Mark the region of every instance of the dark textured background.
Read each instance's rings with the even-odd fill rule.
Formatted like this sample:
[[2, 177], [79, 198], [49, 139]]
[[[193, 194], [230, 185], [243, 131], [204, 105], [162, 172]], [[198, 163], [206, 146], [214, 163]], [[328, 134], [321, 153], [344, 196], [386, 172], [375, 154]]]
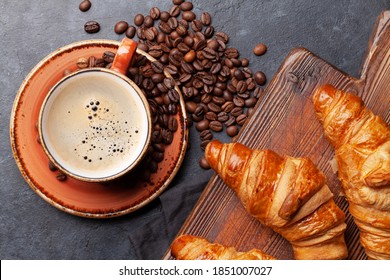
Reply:
[[[92, 220], [76, 217], [62, 212], [49, 205], [36, 195], [23, 180], [12, 156], [9, 139], [9, 117], [16, 93], [24, 78], [38, 61], [57, 48], [76, 41], [94, 38], [119, 39], [123, 37], [114, 33], [113, 27], [118, 20], [125, 20], [132, 22], [137, 13], [148, 14], [151, 7], [156, 6], [163, 10], [169, 10], [172, 1], [92, 0], [93, 7], [84, 14], [78, 10], [79, 0], [55, 1], [44, 0], [30, 1], [0, 0], [0, 90], [1, 94], [0, 115], [0, 259], [157, 259], [161, 258], [197, 200], [213, 172], [200, 170], [197, 163], [201, 155], [197, 131], [192, 128], [190, 132], [191, 149], [187, 153], [184, 163], [173, 183], [160, 197], [144, 208], [132, 214], [110, 220]], [[306, 0], [261, 1], [251, 0], [201, 1], [193, 1], [197, 15], [206, 10], [212, 15], [212, 23], [216, 31], [223, 31], [230, 35], [229, 45], [237, 48], [242, 56], [249, 58], [251, 70], [263, 70], [270, 80], [292, 47], [303, 46], [349, 74], [357, 76], [373, 25], [380, 12], [390, 8], [390, 0], [357, 0], [351, 1], [326, 0], [310, 1]], [[82, 30], [86, 20], [98, 20], [102, 27], [98, 34], [87, 34]], [[252, 54], [253, 46], [262, 41], [268, 46], [268, 51], [264, 56], [256, 57]], [[221, 134], [220, 140], [229, 140]]]

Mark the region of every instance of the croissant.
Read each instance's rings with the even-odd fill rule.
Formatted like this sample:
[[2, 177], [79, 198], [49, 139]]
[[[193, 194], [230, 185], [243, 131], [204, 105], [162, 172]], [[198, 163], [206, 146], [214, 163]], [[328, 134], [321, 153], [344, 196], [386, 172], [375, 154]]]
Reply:
[[253, 249], [247, 252], [237, 252], [234, 247], [229, 247], [216, 243], [211, 243], [203, 238], [190, 235], [181, 235], [174, 240], [171, 247], [171, 253], [174, 258], [178, 260], [274, 260], [275, 258], [257, 249]]
[[248, 212], [263, 224], [271, 228], [285, 238], [291, 243], [296, 259], [345, 259], [348, 254], [344, 238], [344, 232], [346, 228], [345, 215], [333, 200], [333, 195], [326, 183], [326, 179], [323, 173], [318, 170], [312, 161], [306, 158], [294, 158], [286, 156], [281, 156], [270, 150], [252, 150], [239, 143], [224, 144], [214, 139], [206, 147], [205, 156], [210, 166], [218, 173], [221, 178], [237, 195]]
[[317, 116], [324, 128], [324, 134], [335, 149], [335, 154], [338, 170], [338, 175], [349, 204], [349, 210], [360, 230], [360, 241], [365, 250], [368, 257], [374, 259], [390, 259], [390, 129], [381, 117], [375, 115], [365, 107], [362, 101], [358, 96], [338, 90], [329, 84], [317, 89], [313, 96], [313, 100]]

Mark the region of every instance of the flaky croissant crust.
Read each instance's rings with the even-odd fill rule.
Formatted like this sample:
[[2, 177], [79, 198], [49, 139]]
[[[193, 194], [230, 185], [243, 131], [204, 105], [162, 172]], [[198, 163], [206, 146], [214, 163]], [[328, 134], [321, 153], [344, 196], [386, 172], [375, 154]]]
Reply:
[[258, 249], [253, 249], [247, 252], [238, 252], [234, 247], [230, 247], [226, 246], [216, 243], [211, 243], [207, 240], [203, 238], [195, 236], [189, 235], [181, 235], [174, 240], [171, 247], [171, 253], [174, 258], [178, 260], [274, 260], [275, 258], [271, 256], [266, 254]]
[[326, 180], [324, 174], [318, 170], [311, 160], [304, 158], [294, 158], [286, 156], [281, 156], [270, 150], [252, 150], [239, 143], [223, 144], [215, 139], [206, 146], [205, 157], [210, 165], [227, 185], [234, 190], [248, 212], [265, 225], [270, 227], [290, 241], [297, 259], [341, 259], [347, 257], [347, 251], [344, 239], [344, 232], [346, 227], [344, 214], [333, 201], [333, 196], [326, 184]]
[[335, 149], [335, 156], [338, 167], [338, 175], [349, 203], [349, 209], [360, 229], [360, 238], [368, 256], [377, 259], [390, 259], [390, 129], [381, 117], [374, 115], [370, 110], [366, 108], [361, 98], [353, 94], [341, 91], [330, 85], [325, 85], [317, 89], [312, 97], [318, 119], [323, 125], [325, 135]]

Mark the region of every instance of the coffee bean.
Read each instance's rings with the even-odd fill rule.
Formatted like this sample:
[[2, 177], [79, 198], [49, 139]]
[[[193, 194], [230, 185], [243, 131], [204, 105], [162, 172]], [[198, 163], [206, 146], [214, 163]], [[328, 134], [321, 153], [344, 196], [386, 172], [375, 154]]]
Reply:
[[233, 94], [227, 90], [224, 90], [223, 93], [222, 97], [227, 101], [232, 101], [233, 99]]
[[152, 159], [158, 163], [162, 161], [164, 158], [164, 154], [165, 153], [156, 151], [152, 153]]
[[234, 124], [235, 124], [236, 121], [234, 116], [230, 116], [228, 120], [224, 123], [227, 127], [232, 126]]
[[209, 129], [207, 129], [200, 132], [200, 138], [202, 141], [207, 140], [211, 140], [213, 139], [213, 135]]
[[80, 11], [84, 12], [88, 11], [91, 7], [91, 2], [89, 0], [86, 0], [82, 1], [79, 5], [79, 7]]
[[210, 129], [216, 132], [219, 132], [223, 130], [223, 126], [221, 122], [217, 121], [211, 121], [209, 125]]
[[257, 87], [254, 91], [253, 93], [254, 97], [258, 99], [263, 95], [264, 89], [260, 87]]
[[217, 116], [215, 112], [209, 111], [211, 112], [207, 112], [205, 115], [205, 118], [210, 121], [212, 121], [217, 120]]
[[247, 67], [249, 64], [249, 60], [246, 58], [242, 58], [241, 61], [241, 66], [243, 67]]
[[237, 135], [239, 131], [238, 127], [233, 125], [229, 126], [226, 129], [226, 134], [231, 137], [233, 137]]
[[217, 40], [221, 40], [222, 42], [226, 44], [229, 40], [229, 36], [226, 33], [222, 32], [217, 32], [215, 35], [215, 36]]
[[225, 102], [222, 106], [223, 107], [221, 107], [224, 112], [229, 113], [235, 106], [233, 102], [229, 101]]
[[238, 58], [239, 54], [238, 50], [235, 48], [227, 48], [224, 53], [225, 53], [225, 56], [229, 58]]
[[261, 71], [257, 71], [254, 75], [254, 78], [257, 84], [260, 85], [264, 85], [266, 82], [266, 78], [265, 74]]
[[246, 78], [245, 77], [243, 73], [240, 69], [236, 69], [234, 72], [234, 77], [238, 79], [238, 80], [242, 80]]
[[189, 11], [193, 9], [193, 4], [190, 2], [184, 2], [180, 4], [180, 9], [183, 11]]
[[150, 14], [151, 18], [155, 20], [159, 18], [161, 13], [159, 8], [155, 7], [152, 7], [150, 10]]
[[222, 110], [220, 106], [212, 102], [211, 102], [207, 104], [208, 109], [213, 112], [218, 113], [222, 111], [220, 110]]
[[159, 58], [163, 53], [162, 48], [161, 50], [161, 46], [158, 45], [150, 47], [148, 52], [151, 56], [155, 58]]
[[196, 32], [198, 32], [202, 30], [203, 26], [202, 22], [199, 20], [198, 19], [194, 19], [191, 23], [191, 25], [190, 23], [192, 29]]
[[54, 162], [49, 161], [48, 165], [49, 169], [49, 170], [53, 172], [58, 170], [58, 168], [52, 163]]
[[162, 129], [161, 131], [162, 139], [163, 137], [163, 142], [168, 145], [172, 143], [173, 139], [173, 135], [174, 136], [172, 132], [166, 129]]
[[253, 107], [252, 107], [250, 108], [249, 108], [247, 112], [248, 116], [251, 116], [255, 111]]
[[184, 11], [182, 14], [182, 18], [186, 21], [193, 21], [196, 17], [195, 13], [191, 11]]
[[208, 129], [209, 128], [209, 124], [210, 124], [209, 120], [205, 119], [200, 121], [196, 124], [196, 129], [199, 131], [203, 131]]
[[175, 104], [169, 104], [168, 107], [168, 113], [172, 115], [176, 115], [176, 114], [178, 110], [178, 106]]
[[245, 107], [250, 108], [255, 106], [257, 102], [257, 99], [255, 97], [251, 97], [245, 100]]
[[267, 46], [265, 44], [261, 43], [260, 43], [254, 47], [253, 51], [255, 55], [260, 56], [264, 54], [267, 50]]
[[77, 63], [77, 67], [80, 69], [83, 69], [88, 67], [89, 63], [87, 58], [82, 57], [78, 59], [76, 63]]
[[242, 114], [238, 116], [237, 115], [236, 120], [237, 124], [241, 125], [242, 126], [245, 122], [247, 120], [247, 116], [246, 114]]
[[236, 117], [243, 113], [243, 109], [240, 107], [236, 107], [232, 109], [230, 113], [232, 116]]
[[103, 59], [106, 63], [110, 63], [113, 62], [115, 55], [116, 54], [110, 51], [105, 51], [103, 54], [102, 59], [103, 57]]
[[137, 26], [141, 26], [144, 22], [144, 16], [141, 14], [137, 14], [134, 18], [134, 24]]
[[178, 123], [176, 118], [172, 116], [170, 116], [168, 120], [168, 129], [173, 132], [176, 132], [178, 128]]
[[90, 33], [96, 33], [100, 31], [100, 24], [96, 21], [89, 21], [85, 23], [84, 28], [85, 32]]
[[179, 5], [175, 5], [170, 9], [169, 13], [171, 17], [177, 17], [180, 13], [180, 9]]
[[152, 132], [152, 136], [151, 139], [153, 143], [161, 143], [163, 140], [161, 132], [161, 130], [155, 130]]
[[105, 59], [99, 58], [97, 59], [96, 59], [95, 63], [95, 67], [105, 67], [106, 63], [104, 60]]
[[95, 67], [96, 59], [96, 57], [94, 56], [90, 56], [88, 59], [88, 67]]
[[247, 85], [245, 81], [240, 80], [237, 84], [236, 89], [236, 90], [238, 93], [242, 93], [246, 91], [248, 86]]
[[228, 113], [224, 112], [220, 112], [219, 114], [218, 112], [217, 119], [218, 121], [222, 122], [226, 122], [229, 118], [229, 117]]
[[155, 37], [155, 35], [153, 31], [154, 30], [148, 29], [147, 28], [144, 32], [144, 36], [146, 40], [151, 41], [153, 41]]
[[67, 175], [63, 173], [59, 173], [56, 177], [57, 180], [60, 181], [66, 181], [67, 179]]
[[214, 33], [214, 27], [212, 26], [207, 26], [203, 33], [204, 33], [205, 37], [207, 38], [211, 38]]
[[201, 15], [201, 20], [202, 24], [207, 26], [211, 24], [211, 17], [209, 13], [205, 12], [204, 11]]
[[196, 56], [196, 54], [194, 50], [191, 50], [185, 54], [183, 58], [184, 60], [185, 61], [189, 63], [193, 62], [195, 60]]
[[164, 67], [159, 61], [153, 61], [151, 64], [151, 69], [156, 73], [163, 73]]
[[233, 98], [233, 102], [235, 106], [239, 107], [243, 107], [245, 104], [245, 103], [244, 99], [241, 98], [237, 96]]
[[201, 105], [203, 104], [199, 104], [195, 110], [194, 115], [198, 117], [203, 117], [203, 116], [206, 112], [205, 108], [203, 108], [205, 107]]
[[136, 30], [136, 28], [135, 27], [131, 25], [130, 27], [129, 25], [125, 33], [126, 37], [130, 38], [131, 39], [135, 36]]
[[191, 80], [192, 76], [193, 75], [186, 73], [184, 73], [180, 75], [179, 80], [182, 84], [184, 84], [189, 81]]
[[176, 66], [172, 65], [168, 65], [164, 68], [173, 76], [176, 76], [178, 74], [178, 70]]
[[120, 21], [115, 24], [114, 29], [115, 33], [119, 34], [123, 34], [127, 29], [128, 27], [128, 23], [125, 21]]
[[[148, 165], [148, 167], [150, 171], [150, 172], [155, 173], [158, 171], [158, 163], [156, 161], [152, 160], [151, 160]], [[145, 181], [147, 181], [146, 179]]]
[[176, 89], [170, 89], [168, 92], [169, 99], [174, 103], [178, 103], [180, 100], [180, 96], [178, 92], [177, 93]]
[[166, 11], [164, 11], [160, 13], [160, 20], [164, 22], [165, 22], [170, 18], [170, 14]]
[[183, 0], [172, 0], [173, 4], [175, 5], [179, 5], [183, 3], [185, 1]]
[[210, 140], [205, 140], [201, 142], [200, 146], [203, 151], [207, 148], [206, 147], [210, 142]]
[[189, 101], [185, 103], [185, 107], [187, 112], [190, 113], [194, 113], [197, 107], [197, 104], [196, 103], [192, 101]]
[[202, 157], [199, 162], [200, 167], [204, 169], [206, 169], [206, 170], [211, 168], [208, 162], [207, 161], [204, 157]]
[[161, 73], [156, 73], [151, 76], [151, 78], [154, 84], [157, 84], [163, 82], [163, 81], [165, 77], [163, 73], [162, 75], [162, 71]]

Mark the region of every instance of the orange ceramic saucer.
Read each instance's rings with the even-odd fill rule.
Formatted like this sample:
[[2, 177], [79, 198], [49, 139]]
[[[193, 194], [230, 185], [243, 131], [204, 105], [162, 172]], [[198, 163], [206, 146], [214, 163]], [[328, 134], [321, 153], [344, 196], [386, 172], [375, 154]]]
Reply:
[[[164, 160], [159, 164], [157, 173], [152, 174], [150, 182], [146, 183], [136, 179], [136, 174], [131, 174], [118, 180], [103, 184], [83, 182], [70, 178], [62, 182], [56, 179], [56, 173], [49, 170], [48, 165], [48, 160], [41, 146], [37, 141], [38, 132], [36, 126], [41, 105], [51, 87], [62, 78], [64, 69], [76, 70], [76, 61], [81, 57], [87, 57], [92, 56], [101, 57], [104, 51], [116, 51], [119, 45], [118, 41], [104, 40], [88, 40], [71, 44], [57, 50], [49, 55], [36, 65], [23, 82], [16, 96], [11, 114], [10, 127], [10, 133], [12, 149], [17, 165], [26, 181], [35, 192], [46, 201], [62, 211], [79, 216], [91, 218], [108, 218], [123, 215], [134, 211], [142, 207], [160, 195], [167, 187], [178, 171], [184, 158], [188, 140], [188, 129], [184, 101], [181, 95], [180, 105], [176, 117], [180, 128], [175, 132], [172, 144], [166, 147]], [[143, 51], [137, 49], [137, 52], [148, 57], [148, 59], [155, 60]], [[180, 93], [179, 87], [175, 89]]]

